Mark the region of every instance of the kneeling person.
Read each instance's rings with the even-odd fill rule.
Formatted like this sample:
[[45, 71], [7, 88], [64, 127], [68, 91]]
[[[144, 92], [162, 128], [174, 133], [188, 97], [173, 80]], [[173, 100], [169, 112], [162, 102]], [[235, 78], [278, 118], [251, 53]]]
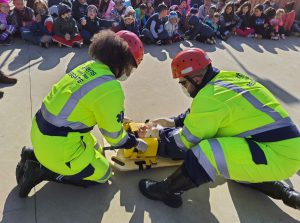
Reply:
[[127, 31], [121, 31], [116, 34], [111, 31], [103, 31], [95, 35], [89, 49], [89, 53], [94, 60], [89, 61], [77, 67], [62, 78], [44, 99], [41, 108], [32, 120], [31, 139], [34, 150], [22, 149], [21, 160], [18, 164], [16, 174], [19, 187], [19, 197], [26, 197], [32, 188], [41, 181], [46, 180], [83, 186], [106, 182], [111, 177], [111, 170], [108, 162], [102, 154], [102, 149], [96, 147], [96, 139], [90, 132], [96, 124], [105, 138], [111, 145], [121, 148], [130, 148], [134, 147], [144, 152], [147, 148], [147, 144], [141, 140], [123, 130], [124, 108], [124, 93], [118, 80], [124, 80], [131, 75], [132, 69], [138, 67], [143, 58], [144, 50], [142, 43], [135, 34]]
[[288, 114], [270, 92], [263, 86], [246, 75], [237, 72], [221, 71], [212, 67], [211, 61], [207, 54], [201, 49], [192, 48], [183, 51], [176, 55], [172, 62], [172, 72], [174, 78], [179, 78], [179, 82], [182, 86], [185, 93], [194, 99], [189, 110], [173, 120], [157, 120], [156, 123], [164, 126], [180, 128], [166, 128], [160, 131], [160, 138], [159, 155], [171, 155], [175, 157], [184, 157], [184, 164], [166, 179], [160, 182], [146, 179], [140, 181], [139, 186], [142, 193], [150, 199], [159, 200], [172, 207], [178, 207], [182, 205], [181, 192], [215, 180], [218, 175], [228, 179], [240, 182], [248, 182], [247, 186], [258, 190], [276, 199], [280, 199], [289, 206], [300, 209], [300, 194], [279, 181], [289, 178], [300, 169], [300, 133]]

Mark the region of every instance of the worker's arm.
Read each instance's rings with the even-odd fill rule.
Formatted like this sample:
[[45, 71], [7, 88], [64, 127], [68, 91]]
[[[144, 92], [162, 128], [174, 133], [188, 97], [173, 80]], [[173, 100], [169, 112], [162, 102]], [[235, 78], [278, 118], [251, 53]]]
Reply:
[[217, 133], [219, 128], [223, 125], [230, 119], [229, 110], [226, 105], [212, 99], [204, 98], [198, 99], [196, 100], [203, 105], [201, 106], [197, 106], [199, 108], [194, 109], [195, 106], [192, 106], [191, 111], [187, 110], [184, 120], [184, 126], [181, 128], [165, 128], [160, 130], [160, 134], [158, 155], [167, 157], [176, 158], [183, 158], [186, 151], [194, 146], [199, 143], [202, 139], [213, 138]]
[[230, 119], [230, 111], [226, 104], [215, 99], [211, 97], [198, 97], [193, 101], [190, 112], [184, 120], [184, 125], [181, 129], [177, 129], [173, 131], [172, 135], [172, 139], [180, 149], [189, 149], [193, 147], [199, 143], [203, 139], [207, 139], [215, 137], [217, 134], [218, 130], [228, 123]]
[[97, 99], [93, 105], [93, 111], [100, 131], [109, 144], [116, 147], [128, 149], [136, 146], [138, 142], [133, 134], [129, 134], [123, 129], [124, 109], [124, 96], [122, 90], [117, 88], [116, 90], [111, 90]]

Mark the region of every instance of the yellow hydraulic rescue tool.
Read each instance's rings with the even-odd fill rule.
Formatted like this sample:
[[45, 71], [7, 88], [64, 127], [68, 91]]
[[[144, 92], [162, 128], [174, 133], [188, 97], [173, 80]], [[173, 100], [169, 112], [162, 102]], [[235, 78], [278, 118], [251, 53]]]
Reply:
[[[113, 147], [104, 147], [105, 155], [108, 159], [111, 165], [117, 169], [121, 171], [140, 170], [162, 167], [169, 166], [175, 166], [179, 165], [183, 162], [179, 160], [174, 160], [167, 158], [157, 157], [158, 143], [158, 138], [141, 138], [148, 144], [148, 148], [146, 152], [139, 152], [136, 148], [126, 149], [116, 149]], [[138, 129], [146, 124], [142, 123], [130, 122], [124, 124], [124, 129], [128, 132], [133, 134], [138, 138]]]

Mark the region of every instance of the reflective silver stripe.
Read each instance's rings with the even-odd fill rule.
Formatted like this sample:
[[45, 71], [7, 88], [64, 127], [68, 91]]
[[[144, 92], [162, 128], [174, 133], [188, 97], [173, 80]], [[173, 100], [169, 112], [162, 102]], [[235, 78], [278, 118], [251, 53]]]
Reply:
[[249, 136], [257, 134], [271, 130], [276, 129], [283, 127], [290, 126], [294, 125], [293, 121], [288, 117], [286, 118], [285, 118], [275, 122], [255, 129], [244, 132], [236, 136], [240, 137], [244, 137], [242, 138]]
[[109, 167], [104, 176], [98, 180], [100, 182], [108, 179], [111, 173], [111, 171], [110, 167]]
[[58, 127], [70, 127], [75, 130], [77, 129], [81, 129], [88, 128], [90, 127], [80, 122], [72, 122], [68, 121], [65, 119], [61, 117], [57, 116], [54, 115], [49, 112], [48, 111], [45, 106], [46, 105], [42, 104], [41, 111], [42, 115], [46, 121]]
[[128, 134], [126, 134], [126, 136], [119, 141], [119, 142], [115, 144], [110, 144], [113, 146], [121, 147], [122, 145], [126, 143], [126, 142], [129, 138]]
[[212, 84], [226, 88], [235, 92], [242, 95], [243, 97], [257, 109], [265, 113], [270, 116], [273, 120], [277, 121], [282, 119], [281, 115], [278, 112], [266, 105], [265, 105], [252, 95], [250, 92], [231, 83], [219, 80], [215, 82], [211, 82], [211, 84]]
[[68, 118], [81, 99], [92, 90], [100, 85], [110, 81], [115, 80], [115, 77], [110, 75], [107, 75], [96, 78], [85, 84], [72, 94], [58, 115], [56, 116], [47, 111], [47, 110], [43, 103], [41, 110], [43, 116], [45, 120], [54, 125], [58, 127], [70, 127], [73, 129], [80, 129], [89, 127], [82, 123], [78, 122], [71, 122], [67, 121]]
[[200, 146], [201, 145], [198, 145], [194, 147], [193, 146], [192, 150], [195, 156], [198, 160], [199, 164], [203, 167], [212, 180], [215, 180], [217, 176], [217, 172], [202, 150]]
[[182, 135], [190, 142], [194, 144], [198, 144], [201, 140], [201, 139], [195, 136], [184, 126], [182, 130]]
[[226, 161], [224, 154], [224, 153], [220, 144], [217, 139], [210, 139], [212, 140], [208, 140], [213, 152], [218, 169], [222, 176], [228, 179], [230, 178], [228, 169]]
[[106, 136], [111, 138], [116, 139], [121, 135], [122, 135], [123, 131], [124, 131], [123, 128], [119, 131], [117, 132], [109, 132], [106, 130], [102, 128], [99, 128], [100, 132], [104, 135], [102, 136]]
[[176, 133], [173, 133], [173, 137], [177, 146], [182, 149], [187, 149], [183, 142], [182, 141], [180, 137], [180, 129], [175, 129], [174, 132]]

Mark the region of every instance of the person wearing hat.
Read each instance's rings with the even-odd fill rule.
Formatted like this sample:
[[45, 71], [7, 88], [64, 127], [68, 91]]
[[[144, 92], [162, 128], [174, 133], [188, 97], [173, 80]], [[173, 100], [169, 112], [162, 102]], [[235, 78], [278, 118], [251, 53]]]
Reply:
[[168, 22], [164, 25], [164, 29], [168, 32], [169, 38], [169, 43], [176, 42], [178, 42], [184, 39], [183, 38], [180, 34], [179, 31], [179, 19], [177, 13], [175, 11], [171, 11], [169, 14], [168, 18]]
[[168, 127], [160, 131], [160, 140], [163, 147], [159, 149], [159, 154], [181, 153], [184, 160], [183, 164], [172, 174], [163, 181], [156, 181], [148, 179], [142, 179], [139, 183], [139, 188], [143, 195], [150, 199], [162, 201], [167, 205], [176, 208], [182, 206], [182, 192], [213, 181], [219, 176], [235, 181], [240, 182], [247, 186], [258, 190], [273, 198], [282, 200], [286, 205], [300, 210], [300, 194], [279, 181], [289, 178], [300, 169], [300, 133], [288, 114], [269, 90], [252, 78], [239, 72], [218, 70], [212, 66], [212, 62], [206, 52], [198, 48], [190, 48], [182, 51], [175, 56], [171, 64], [173, 78], [177, 79], [186, 95], [193, 98], [190, 109], [185, 113], [173, 119], [158, 119], [148, 123], [151, 128], [157, 124]]
[[76, 0], [73, 2], [72, 9], [72, 15], [75, 20], [78, 21], [87, 14], [87, 11], [88, 5], [86, 1], [87, 0]]
[[189, 18], [188, 23], [189, 28], [185, 33], [185, 35], [188, 39], [193, 40], [197, 40], [197, 41], [209, 44], [215, 44], [216, 42], [215, 37], [215, 33], [213, 29], [209, 26], [203, 22], [195, 15], [191, 15]]
[[76, 20], [72, 17], [71, 12], [71, 8], [68, 6], [64, 4], [60, 4], [59, 7], [59, 17], [54, 20], [53, 29], [54, 36], [53, 37], [53, 42], [56, 42], [61, 48], [61, 46], [72, 47], [74, 46], [81, 47], [81, 46], [83, 42], [82, 37], [80, 36]]
[[115, 33], [110, 30], [104, 30], [94, 35], [88, 52], [93, 59], [80, 65], [65, 75], [58, 83], [54, 85], [49, 93], [44, 99], [32, 122], [31, 135], [32, 149], [24, 147], [21, 153], [21, 159], [16, 168], [16, 175], [20, 197], [26, 197], [33, 187], [44, 180], [81, 186], [88, 186], [106, 182], [111, 176], [111, 170], [108, 162], [102, 153], [102, 148], [97, 145], [96, 138], [91, 132], [96, 125], [108, 143], [117, 148], [129, 149], [134, 147], [140, 151], [146, 151], [148, 147], [147, 143], [140, 139], [136, 139], [135, 135], [128, 133], [123, 129], [124, 111], [124, 93], [119, 81], [124, 81], [130, 76], [134, 69], [138, 67], [143, 60], [144, 52], [143, 44], [134, 33], [127, 31], [122, 31]]
[[87, 8], [87, 15], [81, 18], [80, 21], [81, 29], [81, 33], [80, 33], [84, 41], [84, 43], [89, 44], [91, 43], [91, 39], [93, 36], [93, 35], [97, 33], [102, 29], [111, 27], [113, 22], [112, 20], [108, 20], [102, 19], [97, 16], [98, 15], [98, 11], [96, 6], [94, 5], [89, 5]]
[[140, 35], [139, 28], [139, 24], [135, 17], [135, 11], [132, 6], [128, 6], [125, 11], [124, 16], [123, 14], [122, 19], [119, 24], [116, 28], [118, 31], [121, 30], [126, 30], [134, 33], [138, 36]]

